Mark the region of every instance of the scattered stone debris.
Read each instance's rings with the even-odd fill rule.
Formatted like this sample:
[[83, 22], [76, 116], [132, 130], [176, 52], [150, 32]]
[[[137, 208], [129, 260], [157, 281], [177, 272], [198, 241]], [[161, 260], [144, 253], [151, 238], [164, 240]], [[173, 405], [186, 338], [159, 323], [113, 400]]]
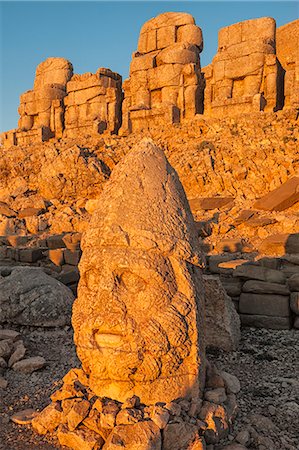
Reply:
[[5, 378], [5, 373], [9, 370], [26, 374], [30, 374], [39, 369], [45, 367], [46, 363], [46, 359], [40, 356], [24, 358], [27, 350], [22, 339], [21, 333], [17, 331], [4, 328], [6, 329], [0, 329], [0, 376], [0, 387], [2, 389], [7, 389], [8, 382]]

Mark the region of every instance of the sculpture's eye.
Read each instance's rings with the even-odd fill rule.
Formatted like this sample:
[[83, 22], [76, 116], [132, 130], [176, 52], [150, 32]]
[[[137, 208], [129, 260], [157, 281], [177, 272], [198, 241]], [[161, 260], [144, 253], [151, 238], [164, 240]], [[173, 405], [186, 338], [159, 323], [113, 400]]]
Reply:
[[136, 293], [145, 289], [146, 284], [145, 280], [136, 274], [129, 271], [126, 271], [119, 276], [120, 284], [120, 285], [125, 287], [128, 291], [135, 293]]

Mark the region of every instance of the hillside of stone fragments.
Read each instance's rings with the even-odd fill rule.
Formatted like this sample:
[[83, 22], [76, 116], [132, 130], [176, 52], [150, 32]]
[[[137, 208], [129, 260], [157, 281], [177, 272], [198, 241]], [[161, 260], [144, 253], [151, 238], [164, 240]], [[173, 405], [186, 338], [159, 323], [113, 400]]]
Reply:
[[[186, 192], [195, 219], [202, 248], [208, 258], [207, 272], [221, 276], [229, 294], [238, 306], [243, 284], [250, 275], [239, 278], [232, 278], [237, 266], [249, 263], [264, 265], [273, 270], [281, 270], [285, 278], [284, 285], [290, 277], [298, 274], [298, 191], [298, 114], [296, 108], [272, 113], [249, 114], [225, 119], [197, 117], [191, 122], [169, 126], [152, 127], [150, 131], [122, 136], [104, 134], [98, 137], [78, 137], [74, 139], [53, 140], [39, 144], [1, 149], [0, 167], [1, 173], [1, 224], [1, 260], [14, 264], [28, 264], [45, 267], [50, 274], [63, 281], [76, 292], [81, 233], [87, 229], [90, 217], [96, 206], [96, 201], [115, 166], [143, 136], [150, 136], [163, 149], [170, 162], [177, 171]], [[265, 284], [261, 293], [283, 294], [279, 291], [268, 292]], [[264, 276], [257, 276], [257, 281], [270, 281]], [[284, 320], [284, 326], [290, 326], [290, 321]], [[291, 295], [287, 287], [283, 295]]]

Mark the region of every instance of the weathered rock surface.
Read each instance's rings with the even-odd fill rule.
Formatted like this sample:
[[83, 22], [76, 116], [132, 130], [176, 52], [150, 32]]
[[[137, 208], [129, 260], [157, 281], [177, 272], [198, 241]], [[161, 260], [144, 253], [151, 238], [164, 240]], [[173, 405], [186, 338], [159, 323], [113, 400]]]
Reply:
[[222, 349], [228, 351], [232, 351], [238, 348], [240, 338], [240, 320], [232, 301], [230, 297], [226, 293], [218, 277], [212, 276], [204, 275], [205, 301], [206, 327], [206, 345]]
[[78, 294], [73, 310], [73, 324], [78, 355], [89, 378], [89, 385], [97, 395], [110, 397], [122, 401], [135, 393], [147, 404], [162, 401], [168, 402], [178, 397], [198, 398], [203, 386], [204, 356], [202, 323], [203, 287], [200, 270], [201, 257], [192, 216], [182, 187], [175, 172], [167, 161], [162, 151], [155, 147], [152, 141], [144, 140], [117, 166], [104, 190], [89, 227], [82, 240], [83, 254], [80, 263], [81, 276]]
[[73, 294], [66, 286], [47, 275], [41, 270], [37, 268], [17, 267], [18, 266], [9, 268], [5, 276], [0, 277], [0, 312], [1, 310], [0, 320], [1, 324], [5, 322], [33, 326], [62, 326], [70, 323], [72, 306], [74, 298]]

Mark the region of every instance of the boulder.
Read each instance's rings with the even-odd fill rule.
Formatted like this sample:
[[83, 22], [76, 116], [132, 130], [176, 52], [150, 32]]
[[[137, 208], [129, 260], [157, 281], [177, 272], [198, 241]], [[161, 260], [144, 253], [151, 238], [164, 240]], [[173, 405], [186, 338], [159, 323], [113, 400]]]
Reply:
[[268, 294], [242, 293], [240, 297], [239, 310], [241, 314], [249, 314], [270, 316], [283, 317], [288, 317], [290, 314], [289, 301], [289, 297], [280, 295], [272, 294], [274, 295]]
[[299, 177], [293, 177], [284, 183], [276, 189], [270, 192], [266, 195], [259, 199], [253, 206], [253, 208], [271, 211], [282, 211], [290, 207], [299, 200]]
[[205, 299], [206, 321], [206, 345], [213, 347], [220, 348], [226, 351], [232, 351], [237, 349], [240, 339], [240, 320], [232, 301], [230, 297], [226, 293], [218, 277], [214, 276], [204, 275]]
[[125, 425], [117, 425], [112, 431], [103, 447], [103, 450], [118, 450], [120, 447], [129, 450], [162, 450], [162, 444], [160, 430], [152, 421], [145, 421], [143, 422], [139, 422], [135, 424]]
[[63, 326], [70, 323], [72, 306], [74, 299], [72, 292], [60, 282], [47, 275], [39, 268], [19, 267], [6, 267], [5, 276], [0, 276], [0, 307], [1, 311], [0, 324], [5, 322], [23, 325], [48, 327], [57, 326]]
[[197, 450], [205, 450], [205, 445], [203, 440], [201, 436], [200, 438], [198, 427], [195, 425], [183, 422], [179, 423], [172, 423], [167, 425], [163, 432], [163, 450], [188, 450], [192, 449]]

